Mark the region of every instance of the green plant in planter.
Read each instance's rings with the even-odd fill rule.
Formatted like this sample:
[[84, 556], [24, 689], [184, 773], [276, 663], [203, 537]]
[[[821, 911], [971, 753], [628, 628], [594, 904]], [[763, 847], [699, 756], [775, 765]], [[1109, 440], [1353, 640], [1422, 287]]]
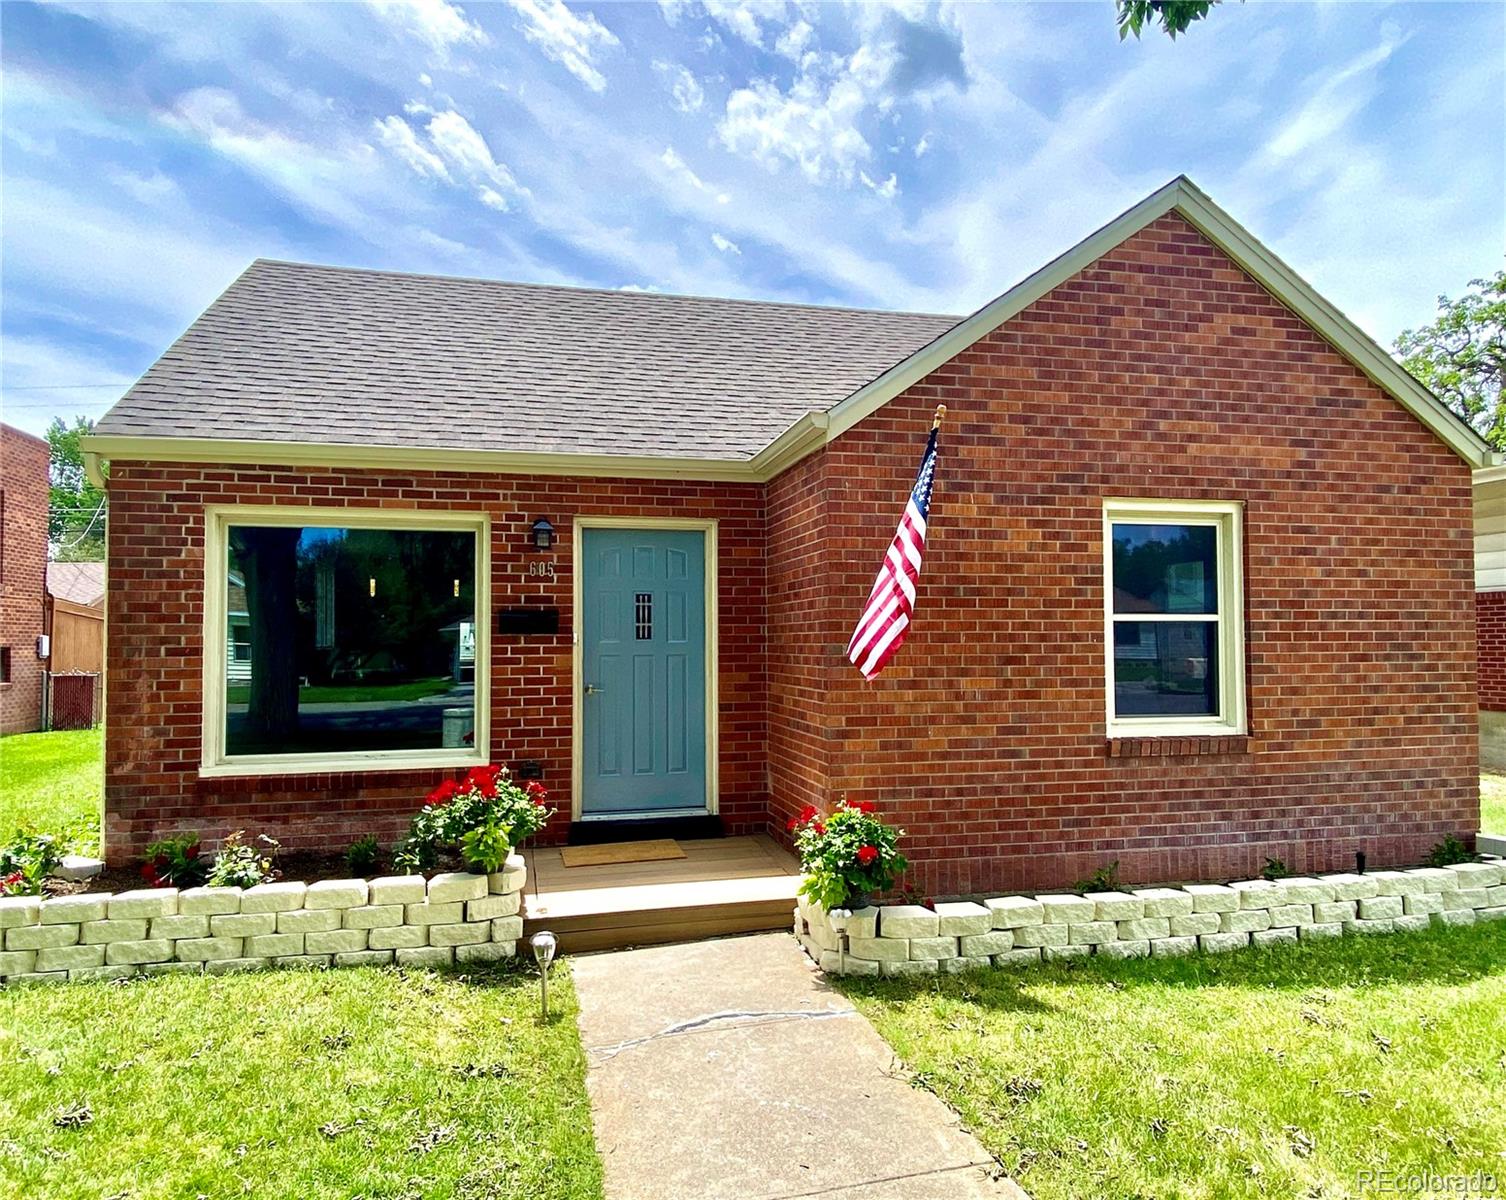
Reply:
[[266, 835], [259, 835], [257, 841], [263, 845], [260, 850], [244, 842], [244, 831], [236, 831], [225, 838], [215, 856], [206, 879], [208, 886], [239, 887], [251, 887], [274, 880], [279, 873], [273, 864], [280, 846], [278, 842]]
[[475, 767], [460, 779], [445, 779], [427, 796], [425, 805], [411, 821], [409, 835], [393, 850], [394, 869], [411, 874], [433, 867], [443, 849], [458, 850], [464, 862], [473, 870], [488, 873], [500, 870], [512, 848], [543, 827], [554, 810], [547, 807], [547, 790], [535, 780], [522, 786], [512, 781], [506, 767]]
[[885, 824], [875, 813], [875, 806], [869, 802], [845, 803], [825, 817], [811, 805], [788, 823], [802, 860], [803, 878], [799, 892], [829, 911], [843, 906], [866, 905], [869, 894], [888, 890], [909, 864], [896, 846], [904, 831]]
[[145, 860], [141, 869], [142, 878], [152, 887], [175, 887], [184, 888], [202, 885], [206, 880], [209, 864], [201, 857], [199, 835], [185, 833], [157, 840], [147, 846]]
[[1451, 833], [1433, 847], [1425, 861], [1427, 866], [1442, 867], [1454, 864], [1473, 862], [1478, 860], [1478, 856], [1470, 852], [1461, 840], [1456, 835]]
[[58, 839], [49, 834], [33, 833], [19, 830], [8, 844], [0, 847], [0, 896], [39, 895], [46, 878], [60, 865], [63, 853]]

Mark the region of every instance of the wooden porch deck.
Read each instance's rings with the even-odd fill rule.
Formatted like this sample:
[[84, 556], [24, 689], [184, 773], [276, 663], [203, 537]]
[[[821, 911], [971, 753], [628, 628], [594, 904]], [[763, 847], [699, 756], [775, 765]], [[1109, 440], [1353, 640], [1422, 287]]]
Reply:
[[523, 902], [524, 938], [544, 928], [556, 934], [562, 950], [577, 952], [619, 948], [789, 927], [799, 879], [799, 861], [765, 835], [680, 841], [684, 859], [572, 867], [564, 867], [558, 847], [526, 848], [529, 874]]

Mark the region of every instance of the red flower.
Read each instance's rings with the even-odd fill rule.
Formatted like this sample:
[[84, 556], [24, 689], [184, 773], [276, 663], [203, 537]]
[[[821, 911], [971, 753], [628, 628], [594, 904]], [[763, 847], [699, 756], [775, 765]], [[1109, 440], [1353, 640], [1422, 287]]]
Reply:
[[867, 866], [874, 862], [879, 856], [879, 852], [877, 848], [871, 845], [865, 844], [858, 849], [856, 853], [856, 857], [859, 864], [863, 866]]
[[24, 873], [18, 870], [11, 873], [0, 880], [0, 895], [7, 894], [14, 887], [21, 885], [25, 879]]
[[870, 801], [857, 801], [851, 807], [855, 808], [858, 812], [865, 814], [871, 814], [875, 812], [877, 807], [875, 803]]
[[792, 832], [797, 828], [800, 823], [799, 818], [791, 817], [787, 823], [787, 831]]
[[454, 779], [445, 779], [428, 794], [426, 801], [430, 806], [439, 807], [444, 805], [454, 797], [458, 789]]
[[812, 827], [814, 831], [817, 835], [824, 835], [826, 831], [826, 827], [824, 823], [820, 821], [816, 821]]
[[546, 803], [548, 792], [538, 780], [530, 780], [525, 787], [525, 792], [536, 805], [542, 806]]
[[488, 766], [484, 766], [471, 769], [464, 778], [462, 785], [462, 790], [473, 789], [485, 798], [493, 798], [497, 794], [496, 781], [498, 769]]
[[807, 805], [802, 810], [797, 820], [801, 824], [808, 822], [818, 815], [818, 811], [814, 805]]

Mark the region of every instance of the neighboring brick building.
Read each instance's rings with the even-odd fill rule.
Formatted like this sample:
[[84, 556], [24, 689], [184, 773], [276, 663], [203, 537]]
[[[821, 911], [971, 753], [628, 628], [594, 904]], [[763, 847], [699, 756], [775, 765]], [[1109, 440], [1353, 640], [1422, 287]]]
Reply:
[[[1299, 871], [1416, 859], [1443, 835], [1477, 828], [1469, 473], [1489, 452], [1400, 368], [1185, 181], [1174, 182], [968, 320], [550, 289], [258, 263], [226, 293], [102, 423], [87, 449], [110, 460], [106, 851], [119, 859], [172, 829], [268, 831], [288, 844], [338, 847], [367, 830], [390, 839], [439, 773], [487, 756], [541, 775], [577, 821], [715, 813], [730, 832], [782, 829], [800, 806], [870, 798], [907, 828], [914, 884], [933, 895], [1064, 884], [1116, 859], [1127, 881], [1248, 875], [1273, 855]], [[935, 404], [949, 405], [916, 623], [899, 658], [871, 685], [844, 660], [844, 646], [900, 512]], [[686, 779], [708, 802], [684, 805]]]
[[1478, 691], [1480, 708], [1491, 712], [1506, 714], [1506, 467], [1494, 467], [1476, 471], [1474, 478], [1476, 613], [1478, 650]]
[[49, 451], [45, 441], [6, 425], [0, 425], [0, 735], [41, 729], [45, 664], [37, 657], [37, 639], [43, 632], [46, 590]]

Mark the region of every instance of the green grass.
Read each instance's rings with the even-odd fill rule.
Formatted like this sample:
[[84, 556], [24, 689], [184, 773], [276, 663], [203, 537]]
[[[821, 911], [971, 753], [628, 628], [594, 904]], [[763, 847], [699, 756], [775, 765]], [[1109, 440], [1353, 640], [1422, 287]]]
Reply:
[[41, 831], [66, 835], [75, 850], [97, 852], [103, 781], [102, 764], [102, 731], [94, 729], [11, 735], [0, 739], [0, 841], [8, 840], [17, 828], [28, 827]]
[[1483, 772], [1481, 778], [1481, 831], [1506, 836], [1506, 774]]
[[[332, 703], [350, 703], [388, 700], [393, 701], [410, 701], [444, 693], [455, 685], [450, 677], [438, 677], [397, 684], [318, 685], [299, 688], [299, 704]], [[234, 704], [249, 703], [250, 685], [236, 685], [227, 688], [228, 702]]]
[[843, 987], [925, 1085], [949, 1103], [1035, 1200], [1087, 1197], [1305, 1197], [1368, 1194], [1357, 1180], [1361, 1170], [1506, 1173], [1506, 921], [1477, 926], [1182, 959], [1056, 964], [1026, 973], [1000, 971], [928, 981], [847, 981]]
[[[469, 976], [370, 968], [182, 977], [0, 991], [0, 1198], [129, 1195], [134, 1200], [168, 1197], [426, 1198], [588, 1200], [602, 1195], [569, 974], [558, 970], [550, 994], [555, 1020], [538, 1024], [536, 977], [509, 969]], [[56, 1126], [59, 1113], [87, 1103], [93, 1120], [77, 1129]]]

